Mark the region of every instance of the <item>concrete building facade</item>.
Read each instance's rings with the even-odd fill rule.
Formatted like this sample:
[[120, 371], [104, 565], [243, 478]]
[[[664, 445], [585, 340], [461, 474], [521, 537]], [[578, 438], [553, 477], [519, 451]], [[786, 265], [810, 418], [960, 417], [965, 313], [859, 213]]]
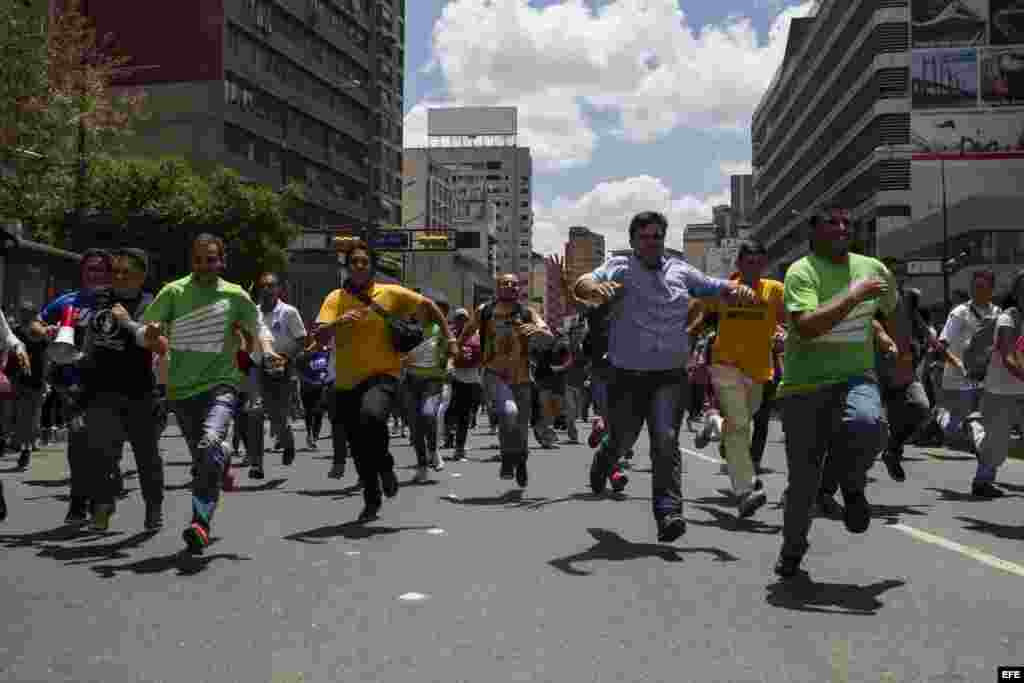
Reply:
[[693, 266], [702, 271], [706, 269], [706, 256], [709, 248], [714, 248], [718, 242], [716, 231], [715, 223], [696, 223], [686, 225], [683, 240], [682, 251], [684, 259]]
[[[969, 266], [952, 277], [951, 290], [967, 289], [973, 269], [987, 267], [1008, 275], [1024, 257], [1024, 189], [1024, 31], [1012, 28], [1016, 9], [1002, 0], [911, 2], [907, 0], [853, 1], [822, 0], [815, 15], [793, 22], [783, 63], [754, 116], [752, 129], [756, 236], [768, 244], [774, 262], [783, 268], [807, 250], [806, 234], [801, 228], [810, 209], [824, 205], [838, 205], [851, 209], [858, 249], [873, 255], [905, 261], [937, 261], [970, 249]], [[923, 290], [925, 304], [943, 304], [942, 276], [936, 268], [927, 268], [934, 274], [915, 276], [914, 285]]]
[[[223, 164], [240, 172], [245, 178], [277, 188], [293, 180], [305, 184], [305, 204], [293, 218], [307, 230], [327, 231], [333, 226], [393, 225], [400, 219], [404, 50], [404, 0], [179, 0], [173, 3], [119, 3], [83, 0], [81, 10], [95, 22], [99, 34], [113, 34], [119, 51], [131, 57], [132, 71], [119, 80], [121, 86], [139, 87], [146, 93], [148, 118], [129, 141], [127, 153], [146, 156], [173, 155], [186, 157], [201, 171]], [[60, 11], [61, 0], [54, 0], [50, 11]]]
[[837, 204], [851, 209], [855, 234], [864, 252], [875, 253], [876, 236], [907, 220], [910, 210], [910, 161], [891, 158], [878, 148], [909, 143], [910, 109], [909, 0], [822, 0], [810, 17], [792, 20], [783, 61], [754, 114], [752, 125], [752, 178], [755, 212], [755, 237], [767, 245], [773, 264], [780, 270], [807, 251], [807, 239], [803, 227], [808, 211], [823, 204]]
[[533, 213], [532, 208], [532, 157], [529, 149], [517, 144], [517, 109], [502, 107], [469, 108], [432, 109], [428, 111], [428, 154], [431, 161], [448, 167], [452, 173], [452, 185], [457, 205], [464, 200], [476, 202], [487, 201], [496, 207], [496, 266], [499, 273], [516, 273], [525, 292], [528, 288], [531, 269]]
[[569, 241], [565, 244], [564, 265], [569, 273], [572, 282], [583, 274], [592, 271], [604, 262], [606, 258], [606, 249], [604, 236], [583, 226], [572, 226], [569, 231]]

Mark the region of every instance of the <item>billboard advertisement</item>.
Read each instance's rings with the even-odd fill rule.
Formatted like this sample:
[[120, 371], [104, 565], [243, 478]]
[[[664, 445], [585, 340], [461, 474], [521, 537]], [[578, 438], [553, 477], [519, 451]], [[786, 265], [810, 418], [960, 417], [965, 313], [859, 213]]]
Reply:
[[1014, 48], [992, 48], [981, 52], [981, 93], [984, 103], [991, 106], [1020, 105], [1024, 104], [1024, 47]]
[[964, 47], [985, 45], [987, 40], [989, 0], [911, 0], [912, 16], [911, 21], [912, 43], [914, 48]]
[[1024, 0], [990, 0], [990, 44], [995, 45], [1001, 45], [1024, 44]]
[[460, 107], [458, 108], [436, 108], [428, 109], [428, 136], [456, 136], [517, 135], [517, 107]]
[[978, 107], [979, 82], [978, 50], [972, 49], [939, 49], [919, 50], [913, 51], [911, 72], [912, 80], [912, 103], [914, 108]]
[[915, 148], [913, 159], [918, 160], [945, 158], [1024, 158], [1024, 115], [1019, 111], [996, 111], [933, 113], [914, 112], [911, 117], [911, 138]]

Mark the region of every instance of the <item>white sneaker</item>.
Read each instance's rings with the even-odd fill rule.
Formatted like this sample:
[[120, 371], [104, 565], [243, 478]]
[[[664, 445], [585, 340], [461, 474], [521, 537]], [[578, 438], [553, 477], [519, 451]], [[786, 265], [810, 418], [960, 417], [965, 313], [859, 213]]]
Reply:
[[723, 418], [718, 415], [710, 417], [711, 423], [710, 440], [713, 442], [717, 442], [721, 441], [721, 437], [723, 422]]
[[432, 466], [435, 471], [440, 471], [444, 469], [445, 463], [443, 458], [440, 452], [436, 451], [431, 454], [431, 462]]

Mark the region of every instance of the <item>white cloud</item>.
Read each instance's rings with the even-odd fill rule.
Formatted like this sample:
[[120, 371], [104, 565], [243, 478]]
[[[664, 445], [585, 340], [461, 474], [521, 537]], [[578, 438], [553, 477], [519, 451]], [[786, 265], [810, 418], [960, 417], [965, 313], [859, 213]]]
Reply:
[[711, 221], [713, 206], [729, 203], [728, 187], [713, 196], [675, 195], [672, 190], [662, 179], [644, 175], [602, 182], [586, 193], [577, 197], [557, 197], [550, 204], [534, 203], [534, 221], [533, 250], [543, 254], [563, 253], [570, 226], [582, 225], [605, 236], [607, 250], [628, 248], [628, 225], [633, 216], [641, 211], [652, 210], [664, 212], [669, 222], [668, 246], [677, 249], [681, 247], [684, 228], [687, 223]]
[[521, 137], [533, 150], [540, 169], [556, 170], [588, 162], [599, 137], [580, 104], [585, 103], [619, 119], [615, 133], [631, 141], [650, 142], [678, 127], [744, 129], [783, 56], [790, 18], [807, 14], [812, 2], [785, 6], [774, 21], [765, 40], [757, 34], [748, 18], [733, 16], [720, 25], [691, 28], [676, 0], [613, 0], [595, 9], [582, 0], [568, 0], [546, 8], [530, 7], [528, 0], [450, 0], [434, 28], [432, 62], [446, 80], [450, 105], [517, 105], [520, 109]]
[[752, 160], [744, 160], [742, 161], [723, 161], [719, 163], [719, 169], [724, 176], [752, 174]]

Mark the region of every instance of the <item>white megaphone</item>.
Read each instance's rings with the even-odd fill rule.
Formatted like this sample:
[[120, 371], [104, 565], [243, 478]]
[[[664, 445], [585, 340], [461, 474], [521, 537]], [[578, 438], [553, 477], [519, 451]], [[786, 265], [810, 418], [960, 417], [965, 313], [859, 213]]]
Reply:
[[74, 324], [76, 317], [76, 311], [74, 307], [69, 305], [64, 308], [60, 325], [54, 340], [47, 349], [47, 356], [53, 362], [59, 365], [65, 365], [73, 363], [80, 358], [82, 354], [75, 345], [75, 333]]

